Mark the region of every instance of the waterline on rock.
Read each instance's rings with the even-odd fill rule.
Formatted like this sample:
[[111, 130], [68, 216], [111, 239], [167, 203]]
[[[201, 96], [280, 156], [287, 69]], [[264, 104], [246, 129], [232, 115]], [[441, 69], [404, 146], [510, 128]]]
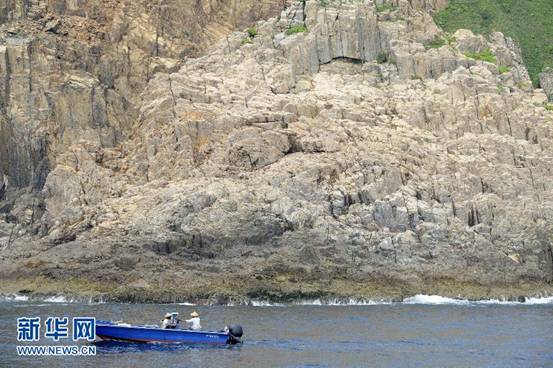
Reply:
[[[515, 300], [507, 298], [495, 299], [470, 300], [462, 297], [453, 298], [436, 295], [417, 294], [413, 296], [405, 298], [401, 301], [382, 299], [348, 298], [328, 298], [302, 299], [284, 302], [280, 302], [262, 299], [254, 299], [241, 302], [224, 304], [227, 306], [241, 306], [246, 305], [256, 307], [280, 307], [303, 306], [366, 306], [389, 305], [450, 305], [467, 306], [490, 305], [553, 305], [553, 296], [537, 297], [521, 297], [521, 300]], [[13, 294], [0, 294], [0, 302], [12, 302], [16, 303], [25, 302], [39, 302], [51, 304], [102, 304], [107, 303], [103, 300], [94, 298], [71, 298], [61, 295], [57, 295], [45, 297], [30, 297], [25, 295]], [[195, 306], [202, 305], [201, 303], [183, 302], [178, 303], [167, 303], [182, 306]], [[114, 303], [117, 304], [127, 304], [125, 303]]]

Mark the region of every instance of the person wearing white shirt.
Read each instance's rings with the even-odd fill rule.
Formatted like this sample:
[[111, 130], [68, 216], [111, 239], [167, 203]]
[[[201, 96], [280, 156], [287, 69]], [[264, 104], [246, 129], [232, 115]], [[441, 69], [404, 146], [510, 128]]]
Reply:
[[161, 328], [165, 329], [168, 328], [169, 328], [171, 321], [171, 314], [169, 313], [167, 313], [161, 321]]
[[190, 315], [192, 318], [186, 321], [187, 328], [191, 330], [200, 330], [201, 328], [200, 319], [199, 314], [195, 311], [193, 311]]

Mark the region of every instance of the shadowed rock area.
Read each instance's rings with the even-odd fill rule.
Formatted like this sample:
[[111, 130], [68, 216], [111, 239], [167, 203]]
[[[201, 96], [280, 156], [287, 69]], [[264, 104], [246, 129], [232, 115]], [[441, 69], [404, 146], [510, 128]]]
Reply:
[[[104, 294], [117, 300], [162, 301], [197, 299], [219, 302], [263, 298], [281, 299], [317, 296], [400, 297], [420, 292], [480, 298], [550, 293], [553, 279], [552, 239], [553, 202], [552, 168], [553, 112], [546, 110], [547, 94], [532, 87], [517, 46], [498, 32], [484, 38], [462, 29], [449, 36], [435, 25], [430, 14], [445, 1], [359, 1], [299, 2], [283, 10], [283, 2], [259, 2], [250, 15], [251, 4], [220, 1], [177, 14], [166, 9], [177, 0], [155, 7], [155, 3], [91, 2], [72, 10], [54, 2], [28, 2], [24, 9], [0, 10], [3, 30], [0, 46], [0, 169], [5, 173], [6, 193], [0, 204], [0, 275], [6, 292]], [[228, 32], [258, 18], [268, 18], [246, 32]], [[174, 295], [156, 291], [166, 284], [175, 286]], [[494, 55], [482, 62], [480, 55]]]

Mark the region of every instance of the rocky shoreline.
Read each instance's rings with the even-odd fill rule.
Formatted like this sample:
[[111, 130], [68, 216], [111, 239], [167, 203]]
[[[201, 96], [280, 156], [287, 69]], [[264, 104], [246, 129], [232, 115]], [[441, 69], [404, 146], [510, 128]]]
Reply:
[[118, 286], [107, 287], [103, 284], [96, 284], [81, 280], [63, 281], [55, 282], [43, 279], [32, 280], [11, 280], [0, 287], [0, 296], [18, 295], [33, 300], [42, 300], [59, 297], [71, 302], [97, 302], [162, 304], [169, 303], [191, 303], [201, 305], [255, 305], [255, 302], [295, 304], [315, 300], [323, 304], [362, 304], [370, 302], [401, 302], [416, 295], [439, 295], [446, 298], [473, 301], [493, 300], [498, 301], [523, 302], [531, 298], [542, 298], [553, 296], [553, 287], [535, 284], [492, 286], [461, 284], [453, 282], [440, 282], [424, 287], [409, 285], [385, 286], [381, 283], [371, 284], [355, 284], [345, 280], [337, 281], [329, 287], [323, 288], [315, 284], [290, 285], [285, 283], [244, 287], [247, 285], [210, 285], [200, 290], [177, 288], [168, 292], [157, 289], [149, 289]]

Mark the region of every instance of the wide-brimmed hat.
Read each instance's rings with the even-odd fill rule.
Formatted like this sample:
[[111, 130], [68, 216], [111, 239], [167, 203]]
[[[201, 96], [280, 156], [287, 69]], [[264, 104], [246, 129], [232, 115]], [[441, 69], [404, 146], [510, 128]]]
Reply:
[[165, 319], [170, 318], [171, 318], [171, 313], [166, 313], [164, 317]]
[[194, 311], [189, 315], [192, 317], [199, 317], [199, 314], [195, 311]]

